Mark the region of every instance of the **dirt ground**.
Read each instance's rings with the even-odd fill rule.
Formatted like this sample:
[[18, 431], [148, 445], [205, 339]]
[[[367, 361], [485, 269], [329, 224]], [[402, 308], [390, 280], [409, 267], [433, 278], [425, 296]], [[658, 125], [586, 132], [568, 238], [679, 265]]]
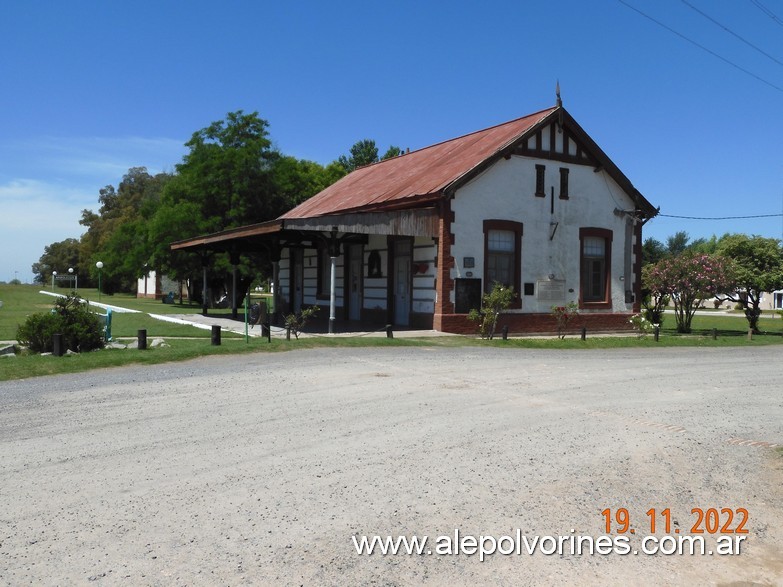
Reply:
[[[780, 348], [548, 351], [436, 348], [326, 349], [268, 355], [207, 358], [181, 364], [123, 368], [0, 384], [0, 584], [15, 585], [564, 585], [783, 585], [783, 455], [769, 445], [783, 444], [783, 374]], [[492, 554], [481, 563], [478, 554], [357, 555], [352, 536], [427, 535], [433, 549], [438, 536], [541, 536], [600, 536], [606, 534], [604, 510], [610, 509], [616, 538], [618, 508], [628, 510], [634, 554]], [[645, 555], [638, 550], [643, 536], [650, 534], [648, 510], [671, 511], [672, 534], [693, 535], [694, 508], [729, 508], [736, 518], [726, 528], [737, 529], [743, 507], [749, 513], [740, 555]], [[657, 536], [662, 538], [664, 518], [659, 515]], [[705, 533], [710, 549], [716, 540]]]

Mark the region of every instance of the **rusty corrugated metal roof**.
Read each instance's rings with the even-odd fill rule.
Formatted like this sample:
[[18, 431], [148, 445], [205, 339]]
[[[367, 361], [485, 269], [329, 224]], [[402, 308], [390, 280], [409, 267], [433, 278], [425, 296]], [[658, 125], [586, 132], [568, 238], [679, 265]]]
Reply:
[[503, 149], [516, 141], [557, 109], [553, 107], [518, 119], [367, 166], [356, 170], [280, 217], [281, 219], [308, 218], [343, 212], [367, 209], [392, 209], [434, 200], [442, 196], [444, 189], [470, 172]]

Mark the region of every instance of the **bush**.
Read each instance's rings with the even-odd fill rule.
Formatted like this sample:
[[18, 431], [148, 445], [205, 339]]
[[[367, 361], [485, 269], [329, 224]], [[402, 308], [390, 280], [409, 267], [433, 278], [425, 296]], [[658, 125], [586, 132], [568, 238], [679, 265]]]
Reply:
[[482, 297], [482, 305], [481, 309], [471, 309], [468, 315], [468, 319], [478, 323], [478, 333], [483, 338], [493, 339], [500, 314], [510, 307], [516, 296], [515, 295], [512, 287], [506, 287], [495, 281], [491, 292], [485, 293]]
[[558, 336], [561, 340], [565, 338], [568, 325], [578, 314], [578, 305], [572, 301], [564, 306], [558, 306], [556, 305], [551, 307], [551, 315], [556, 319]]
[[286, 329], [293, 333], [297, 340], [299, 334], [306, 324], [308, 320], [312, 318], [319, 312], [319, 306], [312, 306], [302, 310], [298, 315], [294, 313], [289, 314], [284, 318]]
[[36, 353], [53, 352], [53, 335], [58, 333], [63, 335], [63, 342], [66, 348], [75, 352], [90, 351], [104, 346], [104, 322], [90, 311], [77, 294], [74, 293], [57, 299], [51, 312], [33, 314], [28, 317], [24, 324], [20, 325], [17, 330], [17, 341]]

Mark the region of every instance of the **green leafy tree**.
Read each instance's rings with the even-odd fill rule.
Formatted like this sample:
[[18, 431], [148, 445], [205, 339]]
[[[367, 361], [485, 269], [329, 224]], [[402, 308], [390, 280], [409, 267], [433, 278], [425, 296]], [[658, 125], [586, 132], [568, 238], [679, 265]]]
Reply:
[[144, 167], [133, 167], [126, 173], [116, 189], [110, 185], [100, 190], [99, 200], [101, 206], [97, 214], [89, 210], [83, 210], [81, 224], [87, 227], [87, 232], [82, 236], [80, 254], [88, 263], [86, 270], [92, 275], [93, 281], [97, 283], [97, 269], [94, 264], [99, 260], [105, 264], [102, 273], [102, 289], [110, 293], [115, 290], [134, 291], [137, 278], [143, 275], [145, 266], [153, 251], [149, 237], [148, 224], [158, 207], [163, 188], [172, 176], [168, 174], [150, 175]]
[[[344, 169], [337, 163], [324, 167], [317, 163], [285, 156], [273, 148], [268, 132], [268, 122], [258, 117], [257, 111], [247, 115], [241, 110], [229, 114], [222, 120], [196, 132], [186, 145], [189, 151], [177, 167], [177, 173], [164, 187], [159, 206], [146, 224], [147, 236], [152, 248], [150, 264], [173, 278], [190, 278], [192, 299], [200, 299], [202, 289], [201, 278], [201, 257], [169, 250], [171, 242], [273, 219], [326, 187], [344, 175]], [[258, 275], [259, 269], [269, 266], [266, 252], [243, 253], [238, 266], [240, 275], [237, 292], [233, 292], [232, 265], [228, 255], [213, 255], [206, 260], [210, 263], [209, 305], [226, 294], [228, 301], [235, 297], [239, 305], [242, 293]]]
[[688, 233], [684, 231], [679, 231], [667, 238], [666, 244], [667, 254], [671, 256], [679, 255], [687, 250], [689, 241], [690, 239]]
[[383, 157], [379, 157], [378, 149], [374, 140], [368, 139], [364, 139], [354, 144], [350, 149], [350, 155], [344, 155], [339, 157], [337, 163], [344, 169], [345, 173], [349, 173], [358, 168], [383, 160], [398, 156], [403, 153], [399, 147], [394, 146], [390, 146], [384, 154]]
[[690, 333], [693, 315], [703, 300], [733, 289], [734, 280], [733, 264], [727, 259], [718, 255], [709, 255], [685, 252], [676, 256], [666, 258], [647, 268], [642, 274], [644, 286], [655, 296], [660, 298], [666, 296], [673, 300], [677, 332]]
[[780, 240], [758, 236], [749, 236], [742, 234], [730, 234], [721, 238], [717, 248], [719, 253], [733, 260], [735, 264], [735, 282], [733, 290], [723, 297], [742, 306], [749, 325], [753, 332], [758, 332], [758, 322], [762, 312], [759, 304], [764, 293], [783, 288], [783, 248]]
[[[227, 114], [225, 120], [217, 121], [194, 133], [186, 145], [189, 151], [176, 168], [176, 174], [163, 188], [160, 204], [148, 224], [148, 239], [151, 244], [150, 266], [175, 278], [200, 278], [190, 280], [194, 286], [200, 281], [201, 261], [196, 255], [172, 252], [169, 246], [171, 242], [275, 218], [291, 206], [290, 195], [275, 189], [273, 167], [281, 156], [272, 146], [268, 131], [268, 122], [260, 118], [257, 112], [246, 114], [241, 110]], [[231, 268], [230, 260], [221, 255], [212, 257], [211, 274], [217, 276], [209, 286], [214, 301], [226, 294], [237, 295], [229, 291]], [[243, 273], [237, 290], [244, 291], [252, 278]], [[193, 287], [190, 294], [198, 300], [202, 287]]]
[[664, 258], [668, 253], [666, 246], [660, 241], [652, 237], [648, 237], [644, 242], [642, 248], [642, 254], [643, 264], [646, 265], [654, 264]]
[[38, 262], [32, 265], [32, 271], [34, 275], [34, 282], [46, 285], [51, 281], [52, 271], [56, 271], [61, 275], [66, 275], [68, 268], [73, 268], [77, 274], [81, 275], [80, 268], [80, 245], [78, 240], [74, 238], [69, 238], [62, 241], [56, 242], [46, 246], [43, 253]]

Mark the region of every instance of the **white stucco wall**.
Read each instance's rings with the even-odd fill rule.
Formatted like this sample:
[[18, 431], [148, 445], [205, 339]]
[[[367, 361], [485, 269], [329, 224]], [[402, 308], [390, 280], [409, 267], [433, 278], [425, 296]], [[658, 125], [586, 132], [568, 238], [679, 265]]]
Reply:
[[[614, 209], [633, 210], [633, 202], [604, 170], [595, 173], [592, 166], [564, 163], [559, 161], [513, 156], [499, 162], [459, 190], [452, 201], [454, 245], [451, 250], [455, 260], [452, 278], [467, 277], [470, 270], [474, 278], [484, 278], [484, 240], [483, 223], [485, 219], [510, 220], [523, 223], [521, 255], [521, 288], [527, 282], [537, 283], [553, 274], [555, 280], [565, 280], [565, 297], [562, 302], [578, 301], [580, 284], [580, 248], [579, 229], [589, 227], [607, 229], [613, 231], [611, 265], [611, 298], [613, 311], [631, 311], [632, 304], [625, 304], [625, 289], [633, 289], [633, 235], [625, 215], [614, 215]], [[535, 296], [522, 296], [522, 312], [548, 312], [555, 301], [539, 301], [537, 284]], [[536, 164], [546, 165], [544, 198], [535, 196]], [[560, 167], [569, 168], [569, 200], [560, 200]], [[463, 257], [474, 257], [475, 267], [470, 269], [463, 268]], [[551, 213], [551, 191], [554, 187], [554, 213]], [[553, 223], [558, 223], [554, 237], [550, 239], [554, 227]]]
[[[137, 279], [137, 296], [141, 296], [154, 297], [158, 293], [156, 289], [157, 283], [157, 276], [155, 271], [150, 271], [144, 279], [144, 277]], [[146, 290], [145, 287], [145, 281], [146, 283]]]

